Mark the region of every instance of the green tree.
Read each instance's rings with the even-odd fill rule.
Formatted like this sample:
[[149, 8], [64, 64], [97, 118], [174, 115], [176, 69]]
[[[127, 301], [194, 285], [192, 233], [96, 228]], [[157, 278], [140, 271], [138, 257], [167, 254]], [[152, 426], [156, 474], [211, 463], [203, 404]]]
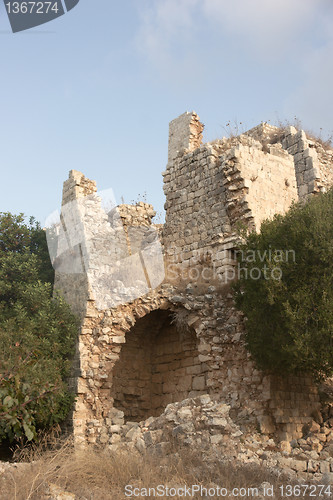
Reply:
[[67, 388], [66, 381], [69, 373], [78, 323], [64, 300], [58, 296], [52, 297], [52, 284], [45, 280], [48, 272], [48, 263], [45, 257], [44, 235], [38, 224], [32, 221], [27, 226], [22, 215], [3, 214], [0, 218], [0, 440], [6, 438], [17, 439], [23, 436], [30, 440], [35, 438], [37, 428], [44, 428], [64, 419], [70, 409], [73, 399]]
[[238, 253], [240, 277], [235, 286], [236, 303], [246, 316], [246, 340], [248, 348], [260, 368], [280, 373], [289, 372], [308, 372], [319, 378], [333, 376], [333, 189], [326, 193], [313, 197], [306, 204], [294, 204], [285, 216], [277, 215], [273, 220], [262, 223], [260, 234], [253, 233], [249, 234], [245, 243]]
[[0, 212], [0, 255], [10, 252], [21, 253], [27, 250], [31, 253], [35, 254], [39, 257], [38, 262], [38, 272], [40, 281], [54, 283], [54, 271], [50, 259], [47, 245], [46, 234], [37, 221], [31, 216], [29, 222], [25, 222], [24, 214], [14, 215], [8, 212]]

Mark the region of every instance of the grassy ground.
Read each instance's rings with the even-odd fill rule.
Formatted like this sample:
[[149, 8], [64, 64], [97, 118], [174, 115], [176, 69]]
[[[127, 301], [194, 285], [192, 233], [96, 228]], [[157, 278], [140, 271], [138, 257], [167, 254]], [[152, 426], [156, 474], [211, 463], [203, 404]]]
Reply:
[[[12, 468], [0, 476], [0, 500], [40, 500], [52, 498], [98, 500], [122, 500], [128, 498], [235, 498], [235, 496], [213, 494], [217, 487], [226, 488], [230, 493], [233, 488], [243, 488], [237, 498], [258, 498], [255, 490], [245, 491], [250, 488], [259, 488], [264, 481], [274, 486], [274, 499], [280, 499], [279, 486], [288, 482], [285, 478], [276, 476], [260, 466], [237, 466], [233, 464], [224, 464], [217, 460], [208, 462], [204, 460], [199, 450], [183, 449], [174, 450], [173, 454], [166, 457], [147, 455], [137, 455], [133, 453], [112, 453], [105, 451], [74, 451], [70, 440], [47, 451], [41, 446], [21, 453], [21, 460], [29, 461], [28, 465]], [[134, 488], [157, 488], [158, 484], [172, 488], [196, 485], [212, 489], [208, 496], [195, 491], [193, 496], [181, 496], [170, 490], [168, 495], [145, 495], [144, 491], [134, 490]], [[50, 486], [53, 493], [59, 488], [73, 494], [73, 497], [49, 496]], [[128, 485], [127, 496], [124, 488]]]

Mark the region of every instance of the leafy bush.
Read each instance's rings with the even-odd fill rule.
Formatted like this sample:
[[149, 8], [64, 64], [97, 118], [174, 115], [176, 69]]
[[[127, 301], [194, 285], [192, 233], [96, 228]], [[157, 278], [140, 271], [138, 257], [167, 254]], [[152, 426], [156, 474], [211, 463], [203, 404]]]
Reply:
[[272, 221], [266, 221], [262, 224], [260, 234], [252, 233], [248, 235], [246, 242], [238, 253], [240, 278], [235, 286], [237, 306], [244, 312], [247, 319], [247, 329], [246, 340], [248, 348], [259, 367], [279, 373], [290, 372], [308, 372], [319, 378], [333, 375], [333, 190], [312, 198], [305, 204], [295, 204], [285, 216], [277, 215]]
[[14, 215], [8, 212], [0, 212], [0, 255], [8, 254], [8, 252], [20, 253], [28, 251], [38, 256], [38, 272], [40, 281], [54, 283], [54, 271], [50, 259], [47, 245], [46, 234], [37, 221], [32, 217], [30, 217], [28, 225], [25, 221], [24, 214]]
[[69, 393], [65, 381], [69, 374], [74, 343], [77, 330], [77, 322], [64, 300], [58, 296], [52, 297], [52, 284], [44, 281], [48, 275], [52, 277], [49, 268], [49, 259], [46, 255], [42, 231], [38, 224], [25, 225], [23, 216], [13, 216], [7, 213], [0, 216], [0, 441], [5, 438], [18, 439], [24, 436], [29, 440], [35, 438], [37, 428], [44, 428], [64, 419], [69, 410], [74, 397]]

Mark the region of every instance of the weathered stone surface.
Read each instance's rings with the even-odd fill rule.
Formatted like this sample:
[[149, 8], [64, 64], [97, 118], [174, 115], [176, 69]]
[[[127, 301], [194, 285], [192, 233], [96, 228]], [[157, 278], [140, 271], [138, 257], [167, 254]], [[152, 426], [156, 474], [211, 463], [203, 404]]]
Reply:
[[58, 486], [54, 484], [49, 484], [48, 489], [47, 487], [48, 493], [48, 499], [51, 500], [75, 500], [77, 496], [73, 494], [66, 491]]
[[[242, 430], [233, 420], [230, 415], [231, 407], [206, 394], [200, 396], [169, 404], [163, 413], [158, 417], [138, 423], [128, 432], [128, 425], [124, 425], [117, 436], [118, 449], [127, 449], [132, 442], [137, 452], [157, 454], [173, 452], [166, 444], [170, 441], [170, 435], [176, 445], [193, 447], [200, 446], [206, 457], [224, 456], [224, 460], [230, 460], [242, 463], [252, 463], [261, 464], [272, 469], [281, 468], [292, 477], [311, 480], [311, 478], [319, 480], [324, 475], [330, 474], [333, 467], [333, 461], [328, 452], [323, 451], [319, 454], [311, 448], [312, 438], [319, 433], [311, 434], [305, 439], [293, 440], [292, 445], [288, 442], [277, 443], [272, 439], [252, 429]], [[324, 419], [321, 430], [323, 435], [325, 430], [330, 427], [329, 421]], [[327, 450], [333, 445], [326, 444]]]
[[[232, 295], [227, 289], [229, 281], [237, 277], [236, 255], [239, 243], [236, 229], [240, 223], [257, 230], [262, 220], [277, 213], [285, 213], [293, 201], [327, 189], [333, 182], [333, 153], [292, 126], [284, 130], [263, 124], [238, 137], [202, 144], [203, 126], [195, 113], [186, 113], [170, 123], [168, 166], [163, 174], [166, 199], [166, 221], [162, 228], [151, 223], [155, 213], [151, 205], [141, 202], [133, 206], [121, 205], [106, 214], [96, 193], [96, 183], [73, 170], [64, 185], [63, 204], [78, 201], [78, 225], [82, 224], [92, 246], [91, 268], [75, 274], [56, 273], [55, 285], [82, 319], [75, 363], [81, 368], [74, 373], [78, 396], [73, 415], [75, 442], [104, 444], [108, 436], [112, 446], [128, 434], [135, 449], [148, 447], [152, 437], [139, 436], [137, 427], [122, 427], [125, 422], [144, 421], [149, 432], [160, 430], [155, 419], [153, 430], [148, 417], [161, 415], [167, 406], [177, 401], [203, 397], [197, 408], [206, 407], [203, 415], [217, 434], [207, 435], [207, 442], [222, 443], [223, 432], [237, 438], [247, 427], [284, 440], [283, 453], [290, 453], [289, 441], [305, 437], [303, 444], [298, 443], [303, 452], [332, 457], [328, 445], [333, 439], [330, 428], [320, 422], [318, 391], [309, 377], [268, 377], [255, 368], [246, 350], [244, 342], [244, 317], [236, 310]], [[133, 291], [120, 278], [109, 291], [100, 285], [106, 305], [115, 296], [118, 301], [115, 307], [98, 307], [90, 279], [105, 268], [107, 278], [106, 247], [114, 256], [135, 255], [139, 268], [146, 247], [158, 239], [164, 250], [165, 281], [161, 285], [141, 287], [147, 276], [141, 268]], [[180, 435], [186, 435], [192, 418], [188, 408], [181, 406], [174, 415], [172, 406], [162, 419], [176, 424]], [[229, 406], [242, 426], [234, 428], [226, 415]], [[213, 402], [206, 398], [220, 398], [222, 406], [218, 416]], [[164, 448], [163, 439], [158, 437], [159, 449]], [[125, 237], [116, 237], [118, 229]], [[89, 251], [82, 246], [83, 257]], [[80, 261], [76, 248], [76, 264]], [[310, 436], [304, 435], [305, 426]], [[209, 404], [213, 413], [209, 415]]]

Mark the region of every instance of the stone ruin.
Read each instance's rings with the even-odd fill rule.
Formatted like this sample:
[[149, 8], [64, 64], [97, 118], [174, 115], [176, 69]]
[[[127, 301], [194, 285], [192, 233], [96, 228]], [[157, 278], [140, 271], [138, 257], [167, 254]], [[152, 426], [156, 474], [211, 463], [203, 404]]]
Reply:
[[[85, 241], [68, 237], [66, 223], [63, 238], [69, 245], [58, 244], [55, 289], [59, 290], [81, 319], [72, 383], [77, 395], [73, 416], [74, 439], [77, 444], [89, 443], [106, 446], [117, 442], [122, 425], [160, 415], [169, 404], [205, 395], [230, 406], [230, 412], [242, 424], [284, 441], [302, 437], [303, 427], [311, 422], [320, 405], [317, 387], [307, 375], [283, 377], [272, 376], [257, 369], [244, 345], [244, 317], [235, 307], [229, 283], [235, 276], [235, 256], [239, 243], [239, 225], [258, 230], [263, 220], [286, 212], [293, 202], [324, 191], [333, 184], [333, 152], [293, 127], [282, 129], [263, 123], [242, 135], [202, 144], [203, 126], [194, 112], [187, 113], [170, 122], [168, 164], [163, 174], [166, 218], [163, 226], [152, 223], [155, 212], [150, 204], [122, 205], [103, 211], [95, 183], [73, 169], [64, 185], [62, 221], [70, 220], [85, 234]], [[120, 271], [124, 268], [139, 287], [133, 291]], [[163, 248], [162, 262], [148, 250], [155, 244]]]

